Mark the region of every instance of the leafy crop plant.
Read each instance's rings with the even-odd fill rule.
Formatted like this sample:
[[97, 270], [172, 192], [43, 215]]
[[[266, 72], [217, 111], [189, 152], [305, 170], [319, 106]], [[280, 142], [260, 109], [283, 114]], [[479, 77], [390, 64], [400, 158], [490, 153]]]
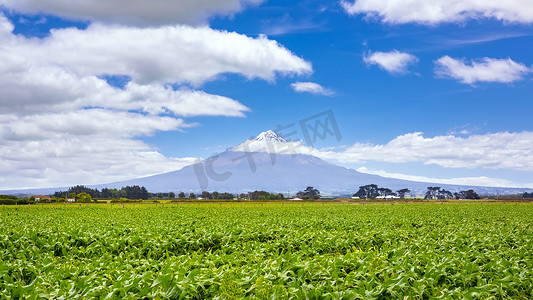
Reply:
[[526, 204], [443, 204], [364, 205], [270, 204], [224, 204], [183, 205], [146, 208], [141, 206], [111, 209], [107, 207], [45, 208], [4, 208], [0, 210], [0, 299], [241, 299], [474, 299], [533, 298], [533, 206]]

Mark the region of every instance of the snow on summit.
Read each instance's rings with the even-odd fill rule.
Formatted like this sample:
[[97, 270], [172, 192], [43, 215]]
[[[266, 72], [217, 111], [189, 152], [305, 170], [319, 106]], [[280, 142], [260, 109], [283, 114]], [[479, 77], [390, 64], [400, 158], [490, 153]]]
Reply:
[[275, 132], [271, 130], [267, 130], [269, 131], [263, 132], [253, 139], [253, 141], [269, 141], [279, 143], [287, 143], [287, 142], [283, 137], [279, 135]]
[[301, 141], [289, 141], [285, 140], [282, 136], [271, 130], [269, 130], [259, 134], [259, 135], [252, 139], [247, 140], [239, 145], [230, 149], [230, 151], [255, 152], [262, 152], [280, 154], [294, 154], [298, 153], [305, 154], [311, 153], [309, 147], [304, 146]]

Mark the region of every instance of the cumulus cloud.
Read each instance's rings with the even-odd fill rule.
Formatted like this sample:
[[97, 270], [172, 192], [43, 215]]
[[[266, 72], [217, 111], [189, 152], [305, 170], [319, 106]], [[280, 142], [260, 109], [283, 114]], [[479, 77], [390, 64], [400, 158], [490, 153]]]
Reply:
[[176, 1], [162, 0], [152, 0], [148, 2], [144, 0], [115, 0], [111, 1], [101, 0], [89, 0], [73, 1], [51, 0], [44, 1], [34, 0], [0, 0], [0, 5], [25, 13], [35, 14], [40, 13], [50, 14], [72, 19], [78, 19], [103, 22], [136, 25], [159, 25], [179, 23], [184, 24], [196, 24], [205, 23], [211, 15], [231, 15], [242, 10], [249, 5], [257, 5], [263, 0], [180, 0]]
[[[7, 176], [0, 176], [0, 186], [4, 189], [13, 189], [35, 187], [51, 187], [70, 186], [80, 184], [97, 184], [147, 176], [176, 170], [193, 163], [197, 158], [177, 158], [167, 157], [142, 142], [128, 138], [92, 136], [70, 136], [59, 139], [49, 139], [41, 141], [24, 140], [20, 141], [3, 141], [0, 153], [0, 167]], [[54, 122], [53, 118], [48, 122]]]
[[46, 112], [58, 112], [86, 107], [98, 107], [117, 110], [135, 110], [154, 115], [165, 113], [184, 117], [204, 115], [211, 116], [219, 116], [242, 117], [249, 109], [237, 101], [226, 97], [208, 94], [202, 91], [192, 90], [184, 88], [175, 90], [167, 86], [156, 84], [141, 85], [133, 82], [129, 83], [122, 89], [111, 86], [104, 80], [94, 75], [90, 76], [80, 76], [57, 67], [47, 66], [26, 70], [13, 71], [0, 75], [0, 107], [2, 111], [24, 115]]
[[0, 176], [0, 186], [4, 189], [59, 186], [78, 184], [93, 184], [133, 178], [175, 170], [192, 163], [194, 158], [176, 158], [166, 157], [150, 146], [134, 138], [151, 135], [159, 131], [179, 130], [195, 126], [177, 118], [123, 111], [95, 108], [93, 109], [78, 109], [74, 111], [38, 113], [20, 116], [13, 114], [0, 114], [0, 167], [7, 176]]
[[134, 137], [151, 135], [159, 131], [177, 130], [194, 126], [180, 119], [122, 111], [111, 111], [103, 109], [78, 109], [80, 110], [58, 113], [46, 113], [21, 116], [0, 114], [0, 167], [7, 176], [0, 177], [0, 186], [4, 189], [59, 186], [79, 184], [94, 184], [145, 176], [179, 169], [194, 162], [194, 158], [176, 158], [166, 157], [145, 143], [134, 139]]
[[363, 57], [363, 61], [368, 65], [376, 65], [383, 69], [392, 74], [404, 74], [408, 72], [409, 65], [419, 62], [417, 57], [407, 53], [403, 53], [396, 50], [394, 50], [390, 52], [370, 52]]
[[150, 135], [158, 131], [165, 131], [191, 127], [194, 124], [186, 124], [184, 120], [175, 118], [126, 112], [112, 111], [101, 109], [82, 109], [63, 113], [50, 113], [36, 114], [28, 116], [11, 118], [8, 122], [4, 123], [0, 129], [0, 137], [3, 142], [12, 140], [16, 141], [21, 140], [28, 140], [35, 141], [62, 138], [66, 136], [75, 136], [80, 137], [84, 136], [117, 137], [117, 136], [126, 137], [143, 136]]
[[463, 177], [451, 178], [447, 179], [430, 177], [411, 175], [404, 174], [398, 173], [393, 173], [382, 170], [371, 170], [365, 167], [361, 167], [356, 170], [362, 173], [377, 175], [384, 177], [393, 178], [412, 181], [434, 183], [455, 185], [474, 186], [503, 187], [530, 188], [533, 184], [517, 185], [517, 184], [505, 179], [486, 177], [487, 176], [471, 177]]
[[306, 92], [318, 95], [330, 96], [334, 96], [335, 94], [332, 90], [325, 88], [322, 86], [316, 83], [310, 82], [296, 82], [291, 84], [291, 87], [297, 92]]
[[362, 163], [370, 161], [394, 163], [422, 163], [428, 165], [435, 165], [447, 168], [463, 168], [474, 169], [478, 168], [493, 169], [502, 169], [524, 171], [533, 171], [533, 132], [526, 131], [522, 132], [502, 132], [463, 136], [458, 136], [451, 134], [432, 137], [426, 137], [420, 132], [409, 133], [399, 136], [384, 144], [357, 143], [348, 147], [344, 146], [331, 148], [316, 149], [305, 145], [303, 141], [280, 142], [280, 143], [269, 140], [265, 143], [262, 139], [249, 140], [232, 149], [238, 151], [252, 151], [276, 153], [296, 153], [313, 155], [328, 160], [337, 161], [343, 163]]
[[351, 15], [359, 14], [363, 14], [370, 18], [376, 18], [380, 19], [384, 22], [394, 24], [417, 23], [431, 25], [442, 23], [459, 22], [463, 22], [469, 19], [480, 19], [485, 18], [494, 19], [505, 22], [521, 23], [528, 24], [533, 23], [533, 2], [526, 0], [509, 0], [505, 1], [491, 0], [482, 1], [478, 0], [464, 0], [460, 1], [440, 0], [434, 0], [430, 1], [422, 0], [412, 0], [408, 1], [396, 0], [356, 0], [354, 1], [342, 1], [341, 3], [346, 12]]
[[[256, 38], [229, 32], [178, 25], [144, 29], [122, 26], [91, 25], [86, 31], [74, 28], [55, 30], [45, 39], [35, 39], [13, 34], [13, 25], [0, 13], [0, 152], [0, 167], [7, 175], [0, 179], [1, 188], [19, 188], [98, 183], [134, 178], [178, 169], [193, 162], [194, 158], [178, 159], [164, 156], [154, 148], [137, 139], [164, 131], [182, 130], [197, 125], [186, 121], [182, 118], [193, 116], [213, 116], [242, 117], [250, 109], [236, 100], [189, 88], [189, 83], [196, 87], [208, 80], [214, 80], [226, 73], [241, 74], [245, 77], [272, 80], [279, 74], [304, 74], [312, 71], [311, 65], [274, 41], [263, 36]], [[132, 79], [121, 87], [112, 86], [105, 78], [120, 76]]]
[[252, 38], [234, 32], [218, 31], [206, 27], [196, 28], [182, 25], [143, 29], [119, 26], [91, 25], [87, 30], [72, 28], [57, 30], [44, 40], [32, 39], [12, 35], [3, 42], [0, 59], [11, 62], [11, 68], [25, 68], [36, 66], [56, 66], [70, 71], [80, 76], [107, 74], [130, 75], [134, 81], [142, 84], [153, 83], [189, 83], [199, 85], [224, 73], [238, 73], [250, 79], [257, 78], [273, 80], [277, 74], [306, 74], [312, 72], [311, 64], [296, 56], [278, 43], [263, 36]]
[[510, 59], [496, 59], [487, 57], [468, 62], [452, 58], [447, 55], [435, 61], [435, 71], [438, 76], [452, 78], [466, 84], [474, 84], [478, 82], [491, 82], [510, 83], [524, 79], [525, 76], [533, 71], [533, 69]]
[[326, 151], [315, 151], [314, 154], [322, 158], [336, 160], [347, 163], [359, 163], [367, 161], [373, 161], [397, 163], [418, 162], [429, 165], [436, 165], [447, 168], [474, 168], [503, 169], [529, 171], [533, 171], [533, 132], [503, 132], [480, 135], [473, 135], [465, 137], [457, 137], [453, 135], [439, 136], [427, 138], [420, 132], [410, 133], [399, 136], [385, 144], [378, 145], [357, 143], [342, 152]]

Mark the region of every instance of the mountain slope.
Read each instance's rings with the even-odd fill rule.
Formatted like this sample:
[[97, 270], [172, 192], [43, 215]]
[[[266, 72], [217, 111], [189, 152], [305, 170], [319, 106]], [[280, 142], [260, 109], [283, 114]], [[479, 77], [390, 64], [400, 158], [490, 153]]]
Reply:
[[[473, 188], [480, 194], [511, 194], [522, 193], [530, 189], [511, 188], [481, 187], [437, 184], [402, 180], [361, 173], [354, 170], [332, 164], [312, 155], [306, 154], [308, 149], [299, 142], [287, 141], [273, 131], [268, 131], [262, 133], [255, 138], [247, 141], [218, 155], [204, 160], [176, 171], [143, 178], [90, 186], [94, 188], [118, 188], [134, 185], [144, 186], [151, 192], [189, 192], [213, 191], [237, 193], [259, 190], [292, 194], [309, 186], [315, 187], [325, 195], [350, 195], [356, 192], [359, 186], [370, 184], [374, 184], [394, 190], [408, 188], [415, 194], [423, 194], [428, 186], [439, 186], [453, 192]], [[22, 192], [35, 193], [52, 193], [58, 190], [66, 190], [67, 188], [40, 189], [21, 191], [6, 191], [12, 193]]]
[[[436, 185], [452, 191], [474, 188], [481, 194], [503, 192], [503, 188], [479, 187], [435, 184], [402, 180], [361, 173], [354, 170], [334, 165], [314, 156], [301, 154], [292, 155], [288, 154], [273, 154], [262, 152], [252, 152], [226, 151], [211, 159], [173, 172], [137, 179], [95, 186], [99, 188], [118, 188], [129, 185], [136, 185], [145, 186], [149, 191], [156, 192], [200, 192], [204, 190], [237, 193], [258, 190], [286, 193], [293, 193], [304, 189], [308, 186], [312, 186], [318, 189], [324, 194], [336, 195], [347, 194], [353, 194], [360, 186], [368, 184], [375, 184], [395, 190], [407, 188], [418, 194], [422, 194], [428, 186]], [[507, 193], [524, 191], [522, 189], [513, 189], [505, 188]]]

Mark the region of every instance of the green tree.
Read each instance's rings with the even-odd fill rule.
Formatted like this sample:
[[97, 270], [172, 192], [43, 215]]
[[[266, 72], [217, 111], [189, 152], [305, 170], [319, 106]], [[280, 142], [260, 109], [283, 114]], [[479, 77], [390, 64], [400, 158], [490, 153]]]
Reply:
[[370, 185], [360, 186], [358, 191], [354, 194], [354, 197], [358, 197], [362, 199], [376, 199], [379, 194], [378, 189], [379, 189], [377, 185], [375, 184], [368, 184]]
[[190, 193], [189, 196], [190, 199], [196, 199], [197, 198], [195, 194], [194, 193]]
[[180, 198], [185, 198], [185, 193], [184, 192], [180, 192], [178, 196]]
[[242, 193], [239, 197], [242, 199], [259, 200], [277, 200], [284, 199], [282, 194], [274, 194], [264, 191], [259, 191], [255, 191], [247, 194]]
[[387, 188], [378, 188], [378, 191], [379, 195], [384, 197], [392, 195], [396, 195], [391, 189]]
[[168, 198], [172, 199], [176, 198], [176, 196], [174, 192], [169, 192], [168, 197]]
[[451, 192], [444, 189], [441, 189], [439, 192], [438, 199], [449, 199], [453, 197], [453, 194]]
[[405, 189], [401, 189], [397, 191], [398, 195], [399, 195], [400, 199], [405, 199], [405, 196], [406, 194], [412, 192], [407, 188], [403, 188]]
[[112, 197], [111, 190], [107, 188], [103, 188], [100, 193], [100, 197], [106, 199], [108, 199]]
[[453, 196], [454, 195], [450, 192], [446, 190], [439, 187], [427, 187], [426, 196], [425, 194], [425, 199], [429, 200], [432, 199], [443, 199], [452, 198]]
[[122, 190], [112, 189], [110, 191], [111, 196], [113, 199], [117, 199], [121, 198], [122, 194], [123, 192], [124, 194], [125, 196], [125, 190], [124, 193]]
[[98, 197], [100, 196], [100, 192], [96, 189], [92, 189], [84, 186], [82, 185], [79, 185], [72, 187], [66, 192], [69, 193], [73, 193], [76, 195], [82, 193], [86, 193], [90, 195], [92, 196], [90, 197]]
[[226, 192], [224, 193], [218, 194], [218, 199], [230, 200], [236, 197], [232, 194]]
[[121, 194], [123, 190], [125, 192], [125, 196], [123, 197], [130, 199], [140, 199], [145, 200], [149, 198], [150, 198], [150, 194], [144, 186], [142, 187], [135, 185], [133, 186], [129, 186], [123, 187], [121, 190]]
[[297, 197], [304, 199], [308, 199], [312, 198], [315, 199], [315, 196], [319, 196], [317, 197], [320, 198], [320, 192], [316, 189], [310, 186], [309, 186], [303, 191], [301, 191], [296, 194]]
[[439, 193], [440, 187], [427, 187], [427, 189], [425, 197], [426, 200], [436, 199], [437, 198]]
[[92, 196], [85, 192], [83, 192], [76, 195], [76, 200], [79, 202], [84, 202], [82, 203], [91, 202], [92, 200]]
[[455, 198], [458, 199], [480, 199], [479, 195], [473, 190], [471, 189], [466, 191], [461, 191], [457, 193], [454, 193]]

